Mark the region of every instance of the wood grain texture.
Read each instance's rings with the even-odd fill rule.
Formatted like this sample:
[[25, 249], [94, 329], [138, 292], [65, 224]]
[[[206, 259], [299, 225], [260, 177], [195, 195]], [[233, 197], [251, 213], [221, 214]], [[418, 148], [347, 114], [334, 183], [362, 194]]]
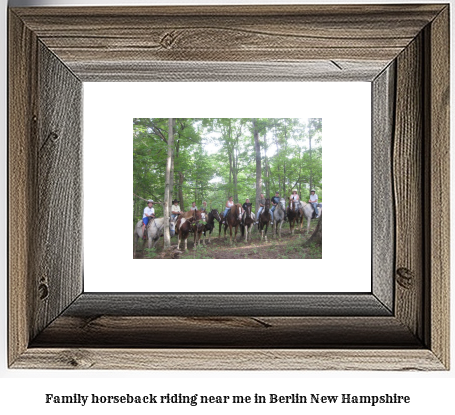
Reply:
[[32, 240], [35, 260], [32, 278], [38, 289], [39, 299], [36, 303], [35, 316], [32, 331], [33, 337], [42, 330], [66, 308], [82, 291], [82, 157], [82, 84], [62, 63], [56, 56], [39, 42], [38, 47], [39, 75], [39, 103], [38, 132], [36, 146], [37, 167], [36, 186], [37, 197], [34, 204], [36, 209]]
[[200, 317], [239, 316], [245, 317], [253, 315], [272, 316], [392, 316], [391, 312], [372, 294], [274, 294], [252, 293], [247, 294], [177, 293], [136, 294], [118, 293], [105, 294], [101, 293], [84, 293], [75, 300], [63, 314], [65, 316], [91, 318], [101, 315], [118, 316], [187, 316]]
[[219, 81], [228, 82], [300, 82], [304, 80], [308, 82], [331, 81], [355, 81], [359, 82], [372, 81], [383, 68], [387, 65], [388, 61], [379, 60], [371, 61], [331, 60], [311, 60], [287, 63], [281, 62], [170, 62], [142, 62], [138, 61], [126, 62], [105, 61], [101, 62], [75, 62], [71, 64], [72, 70], [85, 82], [113, 82], [127, 80], [137, 82], [215, 82]]
[[30, 347], [96, 347], [102, 344], [105, 347], [142, 348], [150, 349], [155, 348], [253, 348], [257, 349], [270, 348], [280, 348], [299, 349], [320, 347], [331, 348], [410, 348], [422, 348], [421, 344], [411, 332], [393, 317], [275, 317], [261, 316], [239, 317], [226, 316], [218, 317], [157, 317], [143, 316], [137, 317], [103, 315], [84, 317], [61, 317], [44, 330], [33, 340]]
[[431, 24], [430, 38], [426, 53], [430, 55], [428, 73], [432, 78], [427, 79], [429, 90], [428, 110], [426, 114], [428, 119], [426, 131], [431, 133], [425, 136], [424, 148], [427, 164], [425, 174], [429, 174], [428, 191], [427, 195], [431, 200], [427, 218], [429, 230], [427, 261], [431, 278], [426, 282], [429, 289], [427, 301], [427, 310], [429, 310], [430, 330], [430, 345], [436, 356], [448, 367], [450, 366], [450, 322], [449, 318], [450, 312], [450, 151], [450, 89], [449, 30], [450, 32], [449, 9], [447, 6]]
[[416, 336], [422, 339], [424, 331], [423, 322], [423, 293], [424, 275], [422, 267], [423, 253], [422, 174], [423, 109], [423, 84], [422, 65], [423, 37], [420, 33], [417, 38], [409, 45], [397, 59], [397, 78], [395, 132], [393, 151], [393, 166], [396, 233], [395, 283], [395, 314]]
[[[433, 19], [441, 8], [439, 5], [404, 6], [340, 6], [334, 7], [301, 5], [297, 6], [191, 7], [145, 7], [117, 8], [114, 13], [106, 8], [93, 7], [85, 13], [78, 8], [66, 8], [14, 9], [30, 28], [37, 33], [43, 43], [64, 61], [73, 72], [83, 80], [94, 79], [83, 76], [91, 73], [83, 65], [93, 66], [93, 62], [110, 62], [114, 68], [124, 62], [134, 63], [167, 62], [175, 61], [188, 62], [299, 62], [313, 60], [312, 65], [319, 76], [328, 68], [329, 74], [334, 71], [330, 62], [376, 60], [380, 71]], [[104, 77], [118, 77], [122, 72], [104, 71]], [[353, 78], [364, 76], [364, 71], [358, 67], [351, 67], [350, 72], [360, 69]], [[216, 80], [221, 80], [224, 74], [222, 69]], [[372, 81], [371, 76], [362, 79]]]
[[393, 310], [394, 301], [393, 294], [395, 255], [394, 218], [394, 206], [392, 168], [392, 147], [394, 132], [395, 94], [395, 64], [393, 61], [383, 72], [378, 75], [372, 85], [372, 275], [372, 290], [374, 294], [389, 310]]
[[[449, 128], [448, 99], [448, 7], [444, 5], [386, 5], [336, 6], [58, 8], [16, 9], [10, 13], [10, 119], [9, 126], [10, 182], [10, 310], [9, 365], [15, 368], [172, 369], [334, 369], [447, 370], [449, 362], [448, 165]], [[81, 273], [80, 148], [80, 80], [239, 81], [293, 81], [334, 79], [336, 71], [340, 80], [373, 80], [374, 127], [374, 149], [378, 163], [373, 166], [386, 181], [373, 183], [386, 193], [390, 188], [390, 152], [386, 151], [393, 127], [392, 167], [395, 208], [394, 285], [387, 274], [391, 261], [390, 246], [381, 247], [388, 263], [373, 263], [373, 294], [296, 295], [275, 297], [226, 295], [222, 302], [217, 296], [154, 295], [80, 294], [82, 287]], [[385, 201], [375, 194], [373, 211], [385, 214], [383, 221], [373, 222], [374, 251], [391, 239], [390, 214]], [[438, 213], [425, 213], [425, 196], [437, 192]], [[36, 226], [27, 216], [26, 203], [37, 205], [40, 219]], [[56, 206], [73, 220], [65, 221], [55, 213]]]
[[36, 138], [37, 101], [37, 72], [36, 49], [36, 35], [25, 27], [22, 21], [10, 12], [9, 19], [9, 37], [15, 41], [9, 43], [9, 81], [8, 96], [10, 105], [9, 110], [8, 141], [9, 171], [8, 185], [9, 189], [9, 202], [8, 206], [9, 218], [9, 282], [8, 287], [9, 295], [8, 299], [9, 309], [9, 349], [8, 359], [10, 363], [26, 350], [30, 337], [30, 329], [34, 316], [34, 302], [36, 298], [36, 287], [31, 283], [29, 276], [33, 269], [34, 258], [30, 248], [29, 233], [33, 225], [32, 217], [29, 213], [29, 201], [34, 199], [34, 187], [36, 167], [30, 160], [37, 161], [33, 151], [33, 142]]
[[15, 363], [13, 367], [20, 369], [40, 368], [45, 367], [49, 369], [99, 369], [122, 370], [134, 369], [141, 370], [362, 370], [427, 371], [444, 370], [444, 367], [430, 350], [398, 350], [394, 349], [378, 350], [352, 350], [334, 349], [288, 350], [270, 349], [255, 350], [228, 349], [224, 350], [216, 349], [199, 350], [191, 349], [140, 349], [66, 348], [29, 348]]

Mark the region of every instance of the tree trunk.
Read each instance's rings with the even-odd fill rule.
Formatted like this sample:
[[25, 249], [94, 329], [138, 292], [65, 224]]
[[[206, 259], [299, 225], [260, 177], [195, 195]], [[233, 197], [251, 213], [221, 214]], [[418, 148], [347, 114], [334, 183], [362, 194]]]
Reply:
[[[169, 203], [168, 208], [169, 216], [171, 213], [171, 209], [174, 191], [174, 146], [172, 142], [171, 152], [172, 150], [171, 159], [170, 182], [169, 185]], [[173, 119], [173, 128], [172, 130], [174, 133], [175, 129], [175, 119]]]
[[257, 213], [259, 207], [259, 203], [260, 195], [262, 188], [262, 183], [261, 160], [261, 151], [259, 141], [259, 135], [258, 131], [257, 120], [253, 118], [252, 123], [253, 121], [254, 139], [255, 146], [256, 168], [256, 193], [255, 208]]
[[317, 226], [315, 230], [308, 241], [304, 245], [315, 244], [322, 246], [322, 212], [319, 218]]
[[179, 195], [178, 200], [179, 198], [179, 204], [182, 212], [183, 211], [185, 210], [184, 206], [183, 191], [183, 185], [184, 177], [181, 171], [179, 171], [179, 187], [178, 191]]
[[169, 118], [169, 122], [168, 153], [166, 166], [165, 185], [165, 190], [163, 211], [164, 215], [164, 248], [165, 250], [170, 248], [170, 241], [169, 218], [169, 212], [171, 201], [170, 196], [171, 190], [170, 188], [171, 172], [173, 149], [173, 129], [174, 119]]
[[264, 152], [265, 168], [266, 176], [265, 189], [266, 195], [269, 195], [270, 193], [270, 167], [268, 161], [267, 152], [268, 148], [267, 143], [266, 134], [264, 134]]
[[312, 136], [312, 130], [310, 127], [309, 132], [309, 145], [310, 163], [310, 192], [313, 188], [313, 179], [312, 162], [312, 148], [311, 144]]
[[[286, 165], [287, 145], [287, 122], [285, 118], [285, 128], [284, 147], [284, 155], [285, 157], [283, 159], [283, 191], [282, 197], [285, 197], [286, 199]], [[291, 191], [292, 193], [292, 188]]]

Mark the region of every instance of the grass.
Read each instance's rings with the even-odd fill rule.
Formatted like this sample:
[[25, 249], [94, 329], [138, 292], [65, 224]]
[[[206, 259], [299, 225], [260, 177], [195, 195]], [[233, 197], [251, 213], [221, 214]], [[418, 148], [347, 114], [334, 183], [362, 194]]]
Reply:
[[[261, 236], [256, 228], [246, 244], [239, 231], [237, 234], [237, 240], [230, 243], [229, 232], [225, 238], [222, 232], [220, 239], [217, 232], [211, 235], [211, 242], [199, 245], [195, 251], [193, 248], [193, 242], [191, 236], [188, 240], [188, 250], [179, 255], [181, 259], [286, 259], [313, 259], [322, 258], [322, 248], [316, 245], [304, 246], [317, 225], [317, 221], [313, 221], [308, 235], [305, 226], [301, 233], [297, 228], [292, 236], [288, 227], [282, 229], [281, 238], [272, 234], [270, 228], [267, 237], [267, 241], [261, 240]], [[154, 258], [159, 257], [162, 250], [162, 242], [160, 241], [157, 249], [147, 250], [146, 258]], [[172, 238], [171, 244], [176, 245], [176, 238]]]

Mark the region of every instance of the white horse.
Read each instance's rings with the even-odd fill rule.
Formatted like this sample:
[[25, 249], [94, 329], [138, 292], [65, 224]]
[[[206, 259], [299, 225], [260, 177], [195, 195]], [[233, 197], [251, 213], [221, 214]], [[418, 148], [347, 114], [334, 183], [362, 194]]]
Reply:
[[277, 205], [273, 214], [274, 219], [273, 224], [273, 234], [276, 238], [276, 236], [278, 232], [278, 236], [281, 240], [281, 230], [285, 217], [286, 213], [285, 212], [285, 199], [281, 198], [279, 203]]
[[[304, 216], [307, 220], [307, 234], [309, 233], [310, 227], [310, 223], [313, 216], [314, 210], [312, 205], [308, 203], [301, 201], [300, 202], [301, 207], [299, 211], [303, 212], [303, 216], [300, 221], [300, 231], [302, 230], [303, 218]], [[322, 211], [322, 206], [318, 208], [319, 212], [319, 216], [321, 215]]]
[[[164, 232], [164, 218], [155, 218], [154, 220], [150, 220], [147, 226], [147, 231], [148, 247], [149, 249], [154, 247]], [[143, 237], [142, 224], [142, 220], [137, 222], [134, 233], [134, 249], [133, 256], [134, 258], [137, 249], [138, 239]], [[170, 235], [171, 237], [175, 235], [175, 222], [169, 217], [169, 221]], [[143, 248], [144, 250], [145, 241], [143, 243]]]

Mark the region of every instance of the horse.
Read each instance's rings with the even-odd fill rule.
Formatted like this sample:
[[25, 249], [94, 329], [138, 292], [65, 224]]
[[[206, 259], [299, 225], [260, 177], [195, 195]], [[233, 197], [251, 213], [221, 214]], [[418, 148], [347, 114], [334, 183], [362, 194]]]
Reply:
[[186, 252], [187, 250], [187, 239], [192, 228], [192, 224], [193, 224], [195, 220], [194, 216], [192, 216], [188, 219], [187, 219], [183, 217], [179, 217], [176, 224], [176, 229], [178, 237], [178, 241], [177, 250], [179, 250], [180, 242], [182, 240], [184, 241], [185, 249]]
[[287, 210], [287, 214], [289, 221], [291, 234], [295, 233], [294, 232], [295, 221], [299, 222], [300, 216], [301, 218], [300, 212], [301, 204], [297, 201], [292, 200], [294, 199], [289, 198], [289, 204]]
[[212, 209], [208, 214], [207, 222], [203, 233], [205, 238], [208, 231], [209, 233], [209, 238], [207, 242], [210, 243], [210, 238], [215, 225], [214, 224], [214, 220], [216, 219], [219, 223], [221, 222], [221, 218], [219, 213], [217, 209]]
[[[150, 249], [154, 247], [164, 232], [164, 218], [156, 218], [148, 222], [146, 230], [147, 231], [148, 247]], [[142, 226], [142, 220], [137, 222], [133, 235], [134, 239], [133, 258], [135, 257], [137, 248], [138, 239], [143, 237]], [[170, 217], [169, 220], [170, 235], [172, 238], [175, 234], [175, 222]], [[143, 242], [142, 250], [144, 250], [145, 242]]]
[[[302, 224], [304, 216], [307, 220], [307, 234], [309, 233], [311, 220], [316, 218], [315, 212], [313, 207], [311, 204], [301, 201], [300, 202], [300, 213], [301, 217], [300, 224], [300, 231], [302, 228]], [[320, 207], [319, 210], [319, 216], [321, 215], [322, 211], [322, 207]]]
[[249, 241], [248, 240], [248, 235], [250, 235], [250, 240], [251, 238], [251, 234], [253, 225], [255, 221], [255, 216], [253, 212], [252, 214], [252, 203], [246, 203], [246, 209], [244, 210], [243, 219], [241, 226], [242, 237], [243, 236], [245, 236], [245, 242]]
[[[258, 218], [258, 229], [261, 233], [261, 239], [262, 241], [264, 237], [267, 242], [267, 232], [268, 226], [271, 220], [270, 207], [270, 199], [266, 199], [265, 202], [265, 206]], [[265, 233], [263, 229], [265, 224]]]
[[273, 230], [273, 234], [275, 238], [278, 232], [278, 236], [281, 240], [281, 229], [286, 216], [286, 213], [284, 205], [285, 205], [285, 199], [281, 198], [275, 209], [274, 213]]
[[[232, 228], [235, 228], [234, 242], [236, 240], [237, 230], [238, 227], [241, 223], [243, 212], [242, 204], [236, 203], [230, 209], [227, 213], [225, 220], [224, 227], [224, 237], [226, 237], [226, 230], [229, 225], [230, 232], [230, 242], [232, 245]], [[219, 238], [221, 234], [221, 228], [224, 223], [220, 222], [219, 233]]]
[[[201, 237], [205, 229], [207, 215], [205, 211], [197, 210], [195, 211], [194, 212], [194, 219], [195, 219], [191, 226], [191, 230], [194, 234], [194, 245], [193, 249], [196, 249], [198, 244], [200, 245], [201, 239]], [[203, 239], [203, 242], [205, 246], [205, 239]]]

